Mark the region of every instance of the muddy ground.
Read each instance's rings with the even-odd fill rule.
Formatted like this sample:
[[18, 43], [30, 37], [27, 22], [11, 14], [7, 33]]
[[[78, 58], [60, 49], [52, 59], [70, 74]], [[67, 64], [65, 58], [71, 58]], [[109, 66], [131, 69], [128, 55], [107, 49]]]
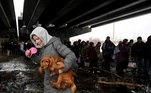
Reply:
[[[86, 68], [78, 69], [77, 73], [75, 77], [75, 81], [78, 89], [77, 93], [151, 93], [150, 84], [150, 79], [146, 80], [143, 79], [139, 77], [135, 77], [132, 72], [132, 70], [127, 71], [124, 78], [119, 77], [111, 73], [114, 73], [114, 67], [112, 67], [112, 71], [110, 72], [99, 69], [98, 68], [92, 71], [90, 69]], [[29, 60], [23, 57], [18, 57], [2, 62], [0, 62], [0, 93], [43, 93], [43, 75], [39, 74], [37, 64], [33, 63]], [[141, 87], [131, 85], [131, 83], [140, 85], [144, 85]], [[120, 81], [121, 83], [119, 84], [114, 83], [113, 81]], [[99, 83], [100, 79], [102, 81], [108, 82], [106, 83]], [[127, 81], [126, 81], [125, 76], [127, 79]], [[128, 82], [126, 83], [122, 83], [125, 82]]]

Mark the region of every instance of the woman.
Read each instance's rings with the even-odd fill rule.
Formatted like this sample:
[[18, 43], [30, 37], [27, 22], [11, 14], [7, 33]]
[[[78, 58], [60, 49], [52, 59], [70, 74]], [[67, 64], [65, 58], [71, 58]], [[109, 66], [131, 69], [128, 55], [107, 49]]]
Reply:
[[[77, 60], [75, 54], [66, 46], [61, 42], [59, 38], [55, 37], [52, 36], [48, 34], [47, 30], [42, 27], [36, 27], [32, 32], [30, 35], [30, 39], [35, 46], [38, 50], [37, 53], [31, 56], [30, 50], [26, 50], [25, 53], [25, 55], [33, 61], [38, 62], [39, 62], [42, 57], [47, 55], [54, 56], [59, 56], [64, 57], [64, 59], [65, 67], [57, 72], [60, 73], [70, 70], [68, 69], [73, 69], [75, 71], [77, 67], [76, 60]], [[51, 74], [49, 71], [45, 71], [44, 80], [44, 93], [71, 93], [71, 89], [69, 88], [62, 90], [56, 89], [51, 86], [50, 83], [51, 80], [57, 79], [56, 75], [50, 77], [50, 73]]]

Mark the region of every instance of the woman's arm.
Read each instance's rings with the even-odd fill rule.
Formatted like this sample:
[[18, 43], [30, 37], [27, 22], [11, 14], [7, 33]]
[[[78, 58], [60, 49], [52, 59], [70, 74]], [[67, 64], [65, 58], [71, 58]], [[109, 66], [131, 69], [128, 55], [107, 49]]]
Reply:
[[30, 48], [30, 49], [25, 51], [25, 56], [29, 58], [34, 62], [38, 63], [40, 61], [40, 57], [35, 53], [37, 53], [37, 49], [35, 48]]
[[78, 66], [76, 62], [77, 59], [73, 51], [72, 51], [66, 46], [62, 43], [60, 42], [62, 41], [56, 41], [58, 42], [53, 42], [54, 46], [54, 47], [59, 54], [60, 55], [65, 58], [64, 59], [65, 67], [61, 70], [64, 72], [69, 70], [70, 69], [76, 70]]

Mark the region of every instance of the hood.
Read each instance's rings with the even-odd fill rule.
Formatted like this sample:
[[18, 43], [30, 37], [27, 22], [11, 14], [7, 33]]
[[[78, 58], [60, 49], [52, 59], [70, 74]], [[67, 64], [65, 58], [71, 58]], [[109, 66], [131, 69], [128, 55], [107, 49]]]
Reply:
[[52, 36], [48, 34], [48, 32], [45, 28], [41, 27], [36, 27], [32, 32], [30, 35], [30, 39], [37, 49], [38, 48], [40, 47], [38, 46], [37, 46], [33, 39], [32, 40], [32, 35], [36, 35], [37, 36], [41, 39], [44, 44], [44, 46], [47, 44], [52, 37]]

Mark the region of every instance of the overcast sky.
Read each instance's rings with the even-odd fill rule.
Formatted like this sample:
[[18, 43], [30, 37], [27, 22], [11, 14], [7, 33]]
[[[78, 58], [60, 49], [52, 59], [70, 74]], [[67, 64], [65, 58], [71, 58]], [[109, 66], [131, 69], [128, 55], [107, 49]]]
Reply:
[[23, 11], [23, 6], [24, 0], [14, 0], [14, 4], [15, 8], [16, 16], [20, 16], [20, 15]]
[[[135, 41], [138, 36], [142, 36], [142, 37], [145, 42], [147, 38], [150, 34], [151, 36], [151, 13], [150, 13], [148, 14], [147, 14], [136, 17], [124, 20], [113, 23], [108, 24], [106, 25], [100, 26], [92, 29], [92, 32], [77, 36], [75, 37], [71, 37], [73, 38], [69, 39], [73, 41], [79, 39], [79, 38], [81, 39], [98, 38], [102, 41], [105, 40], [106, 36], [110, 36], [112, 40], [123, 40], [125, 38], [130, 39], [134, 39]], [[114, 23], [114, 32], [113, 30], [113, 25]], [[114, 36], [113, 34], [114, 33]]]

